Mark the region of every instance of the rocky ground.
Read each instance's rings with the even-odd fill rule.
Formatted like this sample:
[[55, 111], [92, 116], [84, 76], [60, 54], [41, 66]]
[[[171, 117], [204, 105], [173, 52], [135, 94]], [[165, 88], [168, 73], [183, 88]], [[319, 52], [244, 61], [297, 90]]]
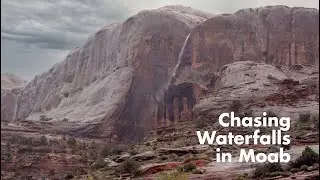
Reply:
[[[189, 172], [181, 173], [176, 177], [191, 179], [235, 179], [246, 173], [250, 174], [254, 169], [253, 163], [237, 163], [237, 158], [240, 148], [253, 148], [258, 152], [277, 152], [279, 146], [235, 146], [199, 145], [194, 129], [208, 129], [215, 127], [210, 125], [210, 121], [205, 125], [200, 122], [194, 121], [192, 122], [180, 122], [173, 126], [160, 128], [152, 132], [149, 138], [142, 142], [137, 144], [119, 146], [107, 144], [103, 141], [88, 139], [73, 138], [66, 135], [50, 133], [40, 130], [36, 131], [20, 130], [8, 127], [2, 129], [1, 151], [2, 179], [20, 179], [24, 178], [37, 179], [44, 177], [47, 179], [60, 179], [64, 178], [85, 179], [91, 178], [96, 179], [123, 179], [130, 176], [134, 179], [164, 179], [165, 176], [173, 176], [175, 170], [190, 164], [194, 164], [196, 169]], [[291, 154], [292, 160], [298, 158], [307, 144], [319, 154], [319, 139], [314, 139], [308, 138], [308, 134], [300, 138], [294, 138], [292, 148], [286, 151]], [[219, 146], [223, 152], [231, 152], [235, 158], [233, 163], [217, 163], [215, 160], [215, 150]], [[310, 167], [307, 171], [292, 172], [290, 176], [299, 179], [303, 179], [307, 177], [319, 176], [318, 169]], [[127, 172], [122, 172], [123, 168], [123, 164], [127, 163], [129, 158], [139, 165], [134, 164], [127, 166], [132, 169], [131, 174]], [[244, 133], [246, 130], [233, 129], [234, 133]], [[318, 137], [318, 130], [312, 130], [315, 135], [314, 138]], [[137, 177], [134, 178], [135, 171], [139, 172]], [[280, 175], [279, 177], [273, 179], [282, 179]]]

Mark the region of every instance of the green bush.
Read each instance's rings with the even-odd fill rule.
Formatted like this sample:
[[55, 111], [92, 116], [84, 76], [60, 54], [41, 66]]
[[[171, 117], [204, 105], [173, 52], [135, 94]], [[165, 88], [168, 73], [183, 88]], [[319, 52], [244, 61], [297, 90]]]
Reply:
[[180, 167], [179, 166], [179, 171], [184, 172], [190, 172], [195, 169], [196, 169], [196, 165], [192, 163], [189, 163], [184, 165]]
[[187, 180], [187, 175], [180, 171], [174, 171], [172, 172], [163, 172], [159, 173], [157, 177], [155, 178], [158, 180]]
[[243, 173], [245, 174], [240, 175], [239, 174], [235, 180], [244, 180], [248, 179], [248, 175], [249, 177], [248, 173]]
[[299, 114], [299, 120], [300, 122], [304, 122], [304, 123], [309, 121], [311, 117], [311, 114], [309, 113], [303, 113]]
[[308, 171], [308, 166], [307, 165], [303, 165], [300, 167], [300, 171]]
[[273, 172], [268, 175], [271, 177], [276, 177], [281, 175], [281, 172], [277, 171], [275, 172]]
[[276, 172], [282, 172], [283, 170], [280, 163], [264, 163], [266, 164], [259, 165], [255, 168], [253, 173], [254, 177], [266, 177], [270, 175], [271, 173]]
[[314, 164], [315, 163], [319, 163], [319, 154], [318, 154], [311, 149], [310, 147], [306, 147], [304, 151], [303, 151], [301, 156], [294, 161], [292, 161], [289, 165], [290, 167], [295, 168], [299, 168], [304, 165], [310, 166]]
[[136, 175], [138, 172], [138, 170], [140, 166], [140, 164], [136, 161], [132, 159], [128, 159], [122, 163], [119, 168], [120, 168], [120, 172], [123, 173], [127, 173]]
[[76, 145], [76, 139], [74, 137], [70, 137], [67, 141], [67, 143], [70, 147], [74, 148]]

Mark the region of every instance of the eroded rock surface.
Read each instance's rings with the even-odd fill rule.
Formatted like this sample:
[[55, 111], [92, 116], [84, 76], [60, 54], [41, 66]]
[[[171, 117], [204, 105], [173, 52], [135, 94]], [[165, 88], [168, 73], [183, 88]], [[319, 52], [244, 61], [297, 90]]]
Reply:
[[[108, 25], [90, 37], [84, 45], [71, 51], [64, 61], [55, 65], [48, 71], [36, 77], [19, 93], [20, 97], [14, 101], [9, 101], [17, 107], [14, 115], [7, 115], [8, 120], [19, 119], [38, 120], [42, 114], [53, 121], [60, 121], [65, 118], [72, 122], [84, 124], [77, 132], [82, 132], [107, 137], [115, 136], [121, 139], [121, 135], [134, 138], [141, 138], [147, 132], [150, 125], [148, 121], [152, 115], [154, 106], [156, 102], [155, 95], [168, 81], [169, 75], [176, 63], [180, 48], [193, 27], [213, 16], [210, 14], [182, 6], [169, 6], [154, 10], [143, 11], [121, 23]], [[86, 127], [87, 123], [94, 126]]]

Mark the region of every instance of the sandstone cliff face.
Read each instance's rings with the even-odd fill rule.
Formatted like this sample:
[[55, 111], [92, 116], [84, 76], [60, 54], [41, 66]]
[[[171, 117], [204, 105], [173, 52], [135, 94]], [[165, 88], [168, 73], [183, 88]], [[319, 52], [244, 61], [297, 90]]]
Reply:
[[53, 121], [59, 121], [66, 118], [70, 121], [83, 124], [97, 124], [93, 131], [101, 136], [108, 136], [114, 132], [122, 132], [117, 134], [125, 134], [130, 137], [142, 137], [149, 127], [149, 119], [152, 115], [152, 108], [156, 102], [155, 95], [168, 81], [169, 75], [176, 63], [181, 46], [193, 27], [213, 16], [203, 12], [180, 6], [170, 6], [154, 10], [140, 12], [123, 23], [109, 25], [103, 28], [87, 40], [84, 46], [73, 50], [62, 62], [57, 64], [48, 71], [34, 78], [22, 91], [19, 98], [13, 103], [17, 106], [16, 114], [10, 119], [18, 119], [39, 120], [39, 115], [45, 115]]
[[233, 14], [218, 15], [196, 27], [193, 30], [183, 58], [183, 65], [188, 66], [192, 65], [195, 68], [203, 65], [208, 64], [215, 70], [226, 64], [236, 61], [246, 60], [285, 65], [302, 64], [306, 64], [319, 65], [319, 11], [316, 9], [280, 6], [269, 6], [260, 8], [240, 10]]
[[[220, 69], [225, 65], [238, 61], [246, 61], [263, 62], [271, 65], [282, 66], [292, 66], [296, 64], [312, 65], [316, 66], [315, 73], [319, 67], [319, 11], [315, 9], [303, 8], [291, 8], [284, 6], [270, 6], [255, 9], [246, 9], [240, 10], [233, 14], [218, 15], [202, 23], [193, 29], [189, 37], [182, 56], [180, 65], [175, 76], [172, 81], [178, 90], [171, 90], [174, 88], [170, 88], [165, 92], [170, 98], [165, 99], [167, 112], [163, 117], [172, 121], [180, 118], [184, 108], [183, 107], [187, 106], [189, 112], [192, 111], [188, 102], [196, 100], [198, 103], [200, 98], [211, 92], [217, 93], [217, 90], [223, 85], [215, 83], [219, 80], [220, 73]], [[250, 76], [239, 76], [239, 74], [234, 74], [230, 71], [226, 71], [224, 75], [229, 76], [228, 86], [235, 86], [242, 81], [247, 80]], [[264, 76], [268, 71], [278, 70], [274, 67], [270, 65], [270, 69], [266, 68], [259, 69], [264, 72], [252, 73], [258, 76]], [[189, 88], [179, 88], [181, 84], [187, 84], [193, 88], [193, 96], [184, 94], [190, 92]], [[256, 84], [259, 88], [258, 94], [265, 95], [263, 91], [269, 88], [263, 88], [262, 84]], [[244, 66], [236, 66], [239, 70], [246, 71], [251, 67], [241, 68]], [[226, 95], [216, 96], [225, 100], [230, 97]], [[242, 93], [234, 95], [234, 97], [240, 97]], [[213, 106], [217, 109], [223, 109], [223, 106], [219, 107]], [[215, 103], [219, 104], [221, 102], [215, 99]], [[250, 93], [245, 97], [250, 99]], [[277, 91], [275, 86], [275, 90], [272, 86], [271, 90]], [[162, 105], [158, 109], [163, 110]], [[163, 121], [160, 117], [157, 121]], [[187, 99], [185, 104], [183, 98]], [[233, 91], [228, 91], [228, 93], [233, 93]], [[262, 79], [257, 77], [259, 81]]]

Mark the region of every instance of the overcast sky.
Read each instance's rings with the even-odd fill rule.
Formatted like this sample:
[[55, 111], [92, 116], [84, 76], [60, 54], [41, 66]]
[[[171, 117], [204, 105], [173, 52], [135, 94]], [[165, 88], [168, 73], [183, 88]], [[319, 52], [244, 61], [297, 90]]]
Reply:
[[102, 27], [113, 22], [120, 22], [142, 10], [158, 8], [166, 5], [181, 4], [216, 14], [221, 13], [232, 13], [239, 9], [244, 8], [281, 4], [291, 6], [297, 6], [318, 8], [319, 4], [319, 0], [1, 0], [1, 72], [9, 72], [20, 76], [25, 79], [30, 80], [36, 75], [47, 70], [54, 64], [63, 60], [70, 49], [77, 46], [81, 46], [89, 36]]

